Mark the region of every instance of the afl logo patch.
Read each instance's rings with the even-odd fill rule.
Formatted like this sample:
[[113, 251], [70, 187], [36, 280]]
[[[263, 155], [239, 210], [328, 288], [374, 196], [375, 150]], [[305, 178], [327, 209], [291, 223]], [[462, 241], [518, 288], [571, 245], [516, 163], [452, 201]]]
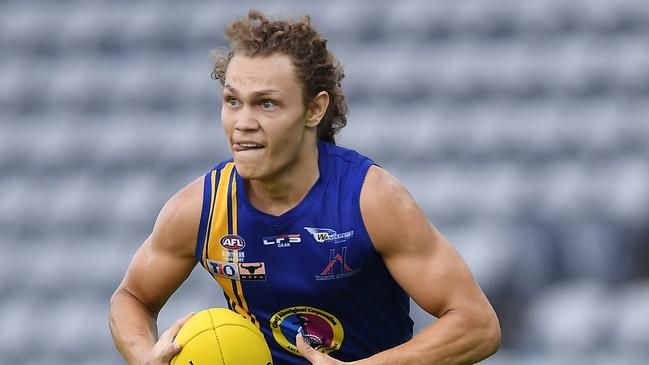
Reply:
[[241, 236], [234, 234], [228, 234], [230, 235], [223, 236], [220, 241], [221, 246], [226, 249], [231, 250], [239, 250], [244, 248], [245, 246], [245, 241]]
[[295, 342], [297, 334], [300, 333], [308, 344], [313, 348], [322, 353], [327, 354], [340, 349], [344, 336], [343, 326], [337, 318], [328, 312], [315, 308], [307, 306], [298, 306], [280, 310], [271, 317], [270, 322], [270, 326], [275, 340], [281, 347], [294, 354], [300, 355]]

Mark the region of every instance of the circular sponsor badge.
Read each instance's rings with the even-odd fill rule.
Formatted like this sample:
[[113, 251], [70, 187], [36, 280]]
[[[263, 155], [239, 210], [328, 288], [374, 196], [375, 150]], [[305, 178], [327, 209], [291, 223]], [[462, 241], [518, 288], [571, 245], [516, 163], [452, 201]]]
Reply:
[[295, 341], [296, 336], [299, 332], [308, 344], [315, 349], [326, 354], [338, 350], [342, 343], [344, 335], [344, 330], [339, 320], [331, 314], [325, 311], [315, 308], [307, 306], [297, 306], [280, 310], [271, 317], [270, 324], [274, 337], [278, 344], [289, 352], [299, 355], [299, 351], [296, 346]]

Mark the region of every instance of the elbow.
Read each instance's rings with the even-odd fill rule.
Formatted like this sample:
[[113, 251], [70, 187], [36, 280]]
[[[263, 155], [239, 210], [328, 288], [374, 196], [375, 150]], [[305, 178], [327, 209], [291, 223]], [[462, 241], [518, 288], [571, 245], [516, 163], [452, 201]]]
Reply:
[[478, 312], [474, 312], [473, 319], [470, 326], [467, 330], [471, 334], [472, 342], [472, 349], [469, 363], [474, 363], [485, 359], [493, 355], [499, 350], [501, 343], [501, 328], [497, 317], [491, 306], [484, 307]]
[[119, 304], [122, 299], [123, 295], [129, 293], [126, 291], [120, 286], [113, 293], [110, 298], [109, 303], [109, 314], [110, 312], [111, 314], [115, 307], [119, 305]]
[[498, 319], [496, 315], [492, 310], [490, 314], [485, 322], [482, 341], [484, 350], [484, 358], [488, 357], [494, 354], [499, 350], [501, 343], [501, 330], [500, 325]]
[[112, 327], [116, 318], [117, 313], [120, 309], [120, 305], [123, 302], [124, 290], [121, 286], [115, 290], [115, 291], [111, 296], [109, 302], [108, 312], [109, 318], [109, 326], [112, 330]]
[[497, 352], [500, 348], [501, 344], [501, 330], [500, 325], [497, 319], [494, 314], [495, 319], [492, 324], [487, 338], [488, 348], [488, 356], [490, 356]]
[[115, 312], [117, 307], [117, 303], [119, 300], [120, 292], [120, 288], [118, 288], [111, 296], [109, 301], [108, 314], [108, 322], [109, 330], [114, 337], [115, 333], [116, 317]]
[[113, 293], [110, 298], [109, 303], [109, 307], [112, 307], [115, 303], [117, 299], [117, 297], [121, 294], [122, 288], [120, 287], [118, 287]]
[[161, 306], [155, 306], [143, 300], [132, 291], [123, 286], [119, 286], [112, 295], [109, 302], [109, 312], [112, 318], [113, 312], [118, 312], [124, 306], [128, 307], [135, 306], [140, 308], [153, 318], [157, 318]]

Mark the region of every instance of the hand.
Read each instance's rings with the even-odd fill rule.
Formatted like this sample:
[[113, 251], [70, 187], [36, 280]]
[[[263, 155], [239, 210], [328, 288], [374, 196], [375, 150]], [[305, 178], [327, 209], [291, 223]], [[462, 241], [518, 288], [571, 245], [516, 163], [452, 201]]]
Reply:
[[334, 365], [347, 364], [320, 352], [313, 348], [305, 342], [301, 334], [296, 335], [296, 344], [299, 351], [302, 356], [308, 360], [311, 364], [316, 365]]
[[175, 338], [182, 326], [195, 313], [191, 313], [179, 319], [167, 330], [162, 334], [156, 343], [151, 349], [144, 362], [145, 365], [169, 365], [171, 360], [181, 349], [181, 345], [175, 342]]

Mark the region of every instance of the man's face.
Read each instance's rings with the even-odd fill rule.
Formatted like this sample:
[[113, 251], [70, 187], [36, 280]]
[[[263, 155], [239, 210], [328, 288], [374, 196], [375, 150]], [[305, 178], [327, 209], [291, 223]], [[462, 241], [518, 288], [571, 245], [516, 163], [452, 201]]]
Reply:
[[236, 55], [231, 59], [226, 72], [221, 118], [225, 134], [228, 139], [238, 173], [246, 179], [270, 179], [294, 166], [303, 151], [306, 131], [314, 128], [306, 126], [305, 108], [303, 102], [303, 93], [289, 56], [277, 54], [266, 57], [248, 57]]

